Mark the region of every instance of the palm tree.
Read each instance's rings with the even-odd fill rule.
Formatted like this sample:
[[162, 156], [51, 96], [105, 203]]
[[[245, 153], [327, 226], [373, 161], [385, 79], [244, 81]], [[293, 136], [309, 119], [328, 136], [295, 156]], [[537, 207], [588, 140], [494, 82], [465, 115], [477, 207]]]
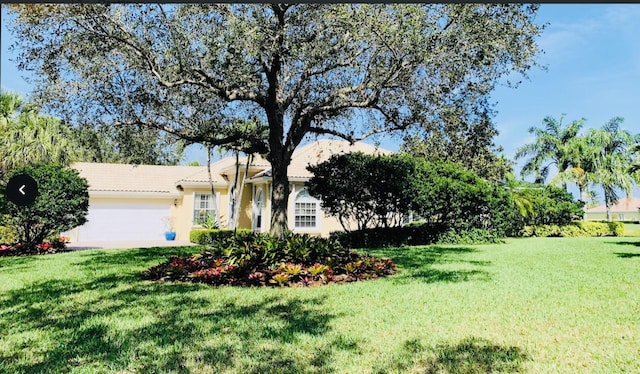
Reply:
[[570, 166], [565, 170], [557, 174], [550, 182], [554, 184], [572, 182], [576, 183], [579, 191], [580, 201], [586, 204], [584, 206], [585, 212], [582, 219], [586, 219], [586, 215], [587, 203], [591, 198], [593, 194], [590, 190], [590, 186], [593, 181], [593, 175], [596, 169], [596, 156], [599, 150], [590, 140], [588, 136], [577, 136], [571, 140], [572, 144], [569, 148], [570, 152]]
[[69, 127], [63, 124], [56, 118], [48, 116], [43, 116], [33, 109], [25, 109], [18, 95], [2, 93], [0, 101], [1, 114], [0, 133], [0, 169], [6, 171], [27, 163], [41, 162], [58, 163], [65, 165], [83, 159], [86, 151], [76, 143]]
[[633, 159], [632, 164], [629, 169], [629, 172], [633, 175], [636, 180], [637, 183], [640, 184], [640, 143], [637, 143], [631, 150]]
[[[572, 159], [575, 154], [575, 148], [580, 144], [576, 141], [577, 135], [586, 120], [583, 118], [576, 120], [564, 127], [562, 122], [566, 114], [562, 114], [558, 120], [548, 116], [543, 119], [544, 128], [532, 127], [527, 131], [536, 137], [535, 142], [524, 146], [517, 150], [515, 156], [515, 160], [525, 157], [529, 157], [521, 172], [521, 176], [534, 175], [536, 183], [544, 183], [549, 174], [550, 168], [553, 164], [560, 172], [565, 172], [572, 164]], [[567, 184], [563, 181], [563, 186], [566, 191]]]
[[623, 189], [628, 197], [632, 187], [633, 181], [629, 168], [632, 162], [632, 155], [631, 151], [632, 147], [640, 142], [640, 135], [633, 135], [629, 131], [620, 129], [620, 125], [624, 120], [620, 117], [614, 117], [600, 129], [591, 130], [588, 135], [589, 142], [593, 148], [597, 150], [594, 155], [595, 170], [592, 177], [593, 182], [600, 185], [603, 189], [608, 222], [612, 221], [611, 210], [611, 206], [619, 200], [618, 190]]

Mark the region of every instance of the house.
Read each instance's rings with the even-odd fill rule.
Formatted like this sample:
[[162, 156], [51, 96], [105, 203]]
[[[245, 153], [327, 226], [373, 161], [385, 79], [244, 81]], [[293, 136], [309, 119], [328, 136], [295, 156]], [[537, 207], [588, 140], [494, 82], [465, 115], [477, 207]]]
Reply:
[[[163, 240], [169, 221], [177, 234], [176, 240], [187, 241], [191, 230], [201, 228], [208, 215], [214, 217], [221, 228], [226, 228], [230, 211], [232, 190], [236, 175], [236, 157], [228, 157], [211, 164], [212, 193], [206, 166], [167, 166], [90, 163], [76, 163], [72, 165], [89, 183], [89, 207], [87, 223], [65, 233], [74, 242], [134, 240]], [[289, 228], [295, 232], [326, 236], [331, 232], [342, 229], [337, 219], [324, 215], [320, 208], [320, 201], [310, 196], [303, 185], [312, 176], [305, 167], [328, 160], [332, 155], [359, 151], [370, 154], [388, 154], [392, 152], [359, 141], [351, 145], [348, 141], [322, 139], [299, 148], [294, 152], [288, 171], [291, 190], [289, 198]], [[240, 158], [239, 184], [244, 184], [243, 194], [240, 200], [239, 228], [251, 229], [258, 232], [268, 232], [270, 227], [271, 165], [264, 159], [257, 155], [248, 167], [247, 179], [243, 181], [246, 159]]]
[[[640, 222], [640, 198], [632, 197], [627, 197], [622, 199], [621, 199], [611, 207], [611, 214], [614, 221]], [[607, 220], [606, 212], [606, 208], [605, 204], [592, 208], [586, 210], [586, 220]]]

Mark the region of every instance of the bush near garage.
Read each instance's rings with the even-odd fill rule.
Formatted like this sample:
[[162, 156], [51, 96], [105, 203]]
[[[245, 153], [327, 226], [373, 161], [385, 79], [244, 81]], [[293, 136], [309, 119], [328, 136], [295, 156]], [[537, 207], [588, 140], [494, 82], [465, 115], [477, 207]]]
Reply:
[[43, 250], [40, 246], [48, 247], [46, 250], [59, 246], [60, 240], [47, 241], [52, 237], [57, 237], [60, 233], [71, 229], [85, 223], [89, 205], [88, 184], [84, 178], [80, 177], [78, 171], [56, 164], [50, 164], [38, 163], [16, 168], [9, 173], [8, 177], [20, 174], [30, 175], [38, 184], [38, 195], [34, 203], [28, 206], [18, 206], [10, 202], [3, 202], [4, 210], [3, 224], [15, 232], [17, 244], [10, 247], [24, 254], [39, 253]]
[[278, 239], [265, 234], [259, 234], [252, 232], [244, 232], [213, 242], [210, 247], [199, 254], [187, 257], [173, 256], [166, 261], [143, 272], [141, 278], [148, 280], [162, 280], [204, 283], [212, 285], [257, 286], [310, 286], [348, 282], [387, 276], [395, 273], [395, 265], [391, 259], [382, 259], [348, 250], [335, 240], [290, 233], [286, 234], [284, 238]]

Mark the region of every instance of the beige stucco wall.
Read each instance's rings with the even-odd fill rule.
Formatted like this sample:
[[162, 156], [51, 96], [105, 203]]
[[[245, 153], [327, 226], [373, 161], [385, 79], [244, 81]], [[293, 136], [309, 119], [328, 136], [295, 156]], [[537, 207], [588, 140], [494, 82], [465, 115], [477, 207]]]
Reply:
[[[172, 211], [174, 219], [174, 225], [176, 232], [176, 240], [189, 240], [189, 235], [191, 230], [201, 228], [198, 226], [193, 226], [194, 197], [196, 193], [208, 194], [212, 193], [210, 187], [184, 187], [183, 195], [176, 207]], [[228, 216], [228, 207], [229, 203], [228, 196], [228, 191], [226, 187], [216, 187], [214, 188], [215, 196], [215, 200], [217, 204], [217, 218], [218, 224], [222, 227], [226, 227]]]
[[[271, 217], [271, 183], [266, 181], [245, 184], [243, 191], [238, 227], [245, 229], [252, 229], [253, 201], [255, 188], [263, 188], [265, 199], [263, 206], [262, 221], [262, 232], [269, 232]], [[177, 235], [176, 240], [188, 240], [190, 231], [199, 228], [192, 226], [193, 214], [193, 199], [195, 193], [210, 193], [210, 188], [185, 188], [183, 197], [179, 199], [176, 207], [172, 209]], [[326, 237], [333, 231], [341, 231], [342, 227], [337, 219], [326, 215], [320, 210], [319, 219], [319, 228], [311, 230], [295, 229], [295, 198], [297, 194], [304, 186], [304, 182], [293, 182], [290, 186], [290, 193], [288, 204], [289, 229], [295, 232]], [[215, 187], [218, 205], [218, 217], [221, 228], [226, 228], [229, 215], [229, 187]], [[231, 181], [233, 176], [229, 176]]]
[[338, 220], [334, 217], [325, 215], [320, 206], [317, 207], [320, 209], [319, 220], [319, 228], [311, 230], [297, 229], [295, 227], [295, 199], [299, 191], [304, 188], [304, 182], [295, 182], [291, 184], [291, 192], [288, 203], [289, 209], [289, 227], [293, 232], [312, 235], [319, 235], [325, 237], [329, 236], [330, 233], [336, 231], [342, 231], [343, 229]]

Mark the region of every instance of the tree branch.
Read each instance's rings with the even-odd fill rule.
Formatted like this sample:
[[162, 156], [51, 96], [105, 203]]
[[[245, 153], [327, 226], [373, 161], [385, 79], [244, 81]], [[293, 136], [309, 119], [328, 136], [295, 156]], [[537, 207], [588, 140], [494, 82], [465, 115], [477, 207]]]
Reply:
[[112, 124], [115, 126], [142, 126], [154, 128], [164, 131], [181, 139], [194, 143], [209, 143], [214, 146], [220, 146], [234, 143], [241, 140], [242, 136], [238, 134], [230, 135], [220, 138], [215, 138], [208, 136], [205, 134], [190, 135], [184, 130], [181, 131], [169, 126], [147, 121], [137, 120], [125, 122], [117, 121]]

